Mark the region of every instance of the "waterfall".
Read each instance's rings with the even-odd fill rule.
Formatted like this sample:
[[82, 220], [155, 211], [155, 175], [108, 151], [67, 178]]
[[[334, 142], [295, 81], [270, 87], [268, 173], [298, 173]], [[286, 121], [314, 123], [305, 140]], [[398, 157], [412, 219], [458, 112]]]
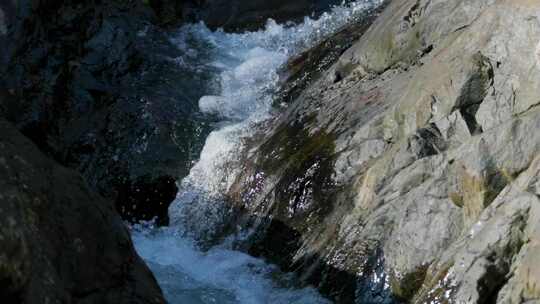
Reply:
[[[269, 20], [264, 30], [239, 34], [211, 31], [203, 23], [183, 26], [172, 38], [175, 44], [185, 52], [185, 58], [178, 58], [177, 64], [190, 65], [193, 58], [204, 58], [208, 62], [200, 63], [215, 71], [215, 91], [199, 100], [200, 112], [220, 120], [215, 129], [207, 138], [199, 159], [192, 168], [189, 174], [179, 185], [180, 191], [169, 210], [172, 226], [159, 229], [142, 225], [134, 229], [133, 238], [139, 254], [147, 261], [164, 290], [166, 297], [172, 303], [328, 303], [312, 288], [295, 289], [288, 283], [290, 276], [281, 273], [273, 266], [223, 245], [215, 246], [204, 252], [197, 246], [197, 241], [218, 233], [227, 216], [222, 203], [222, 195], [227, 192], [238, 172], [243, 140], [253, 135], [256, 126], [272, 117], [273, 95], [279, 87], [278, 70], [287, 60], [312, 46], [318, 41], [355, 19], [361, 17], [363, 12], [380, 4], [383, 0], [360, 0], [341, 6], [335, 7], [315, 20], [307, 18], [299, 25], [281, 25]], [[206, 52], [208, 56], [196, 56], [200, 52]]]

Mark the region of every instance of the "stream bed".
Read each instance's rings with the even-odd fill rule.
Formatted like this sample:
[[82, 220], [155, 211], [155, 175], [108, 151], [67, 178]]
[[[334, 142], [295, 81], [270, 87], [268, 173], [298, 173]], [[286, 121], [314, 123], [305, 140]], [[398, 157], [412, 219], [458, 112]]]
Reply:
[[214, 129], [207, 138], [203, 138], [204, 146], [198, 160], [194, 162], [189, 175], [179, 182], [180, 193], [169, 209], [171, 225], [165, 228], [157, 228], [150, 224], [132, 226], [133, 239], [137, 250], [153, 271], [168, 301], [173, 304], [241, 303], [246, 304], [283, 303], [331, 303], [311, 287], [296, 288], [293, 275], [281, 273], [277, 267], [236, 250], [227, 242], [204, 250], [198, 245], [200, 240], [219, 232], [221, 216], [220, 212], [221, 196], [226, 193], [237, 173], [238, 152], [242, 146], [242, 139], [252, 135], [257, 124], [272, 117], [272, 106], [275, 93], [279, 85], [278, 69], [290, 58], [309, 48], [326, 36], [331, 34], [383, 1], [377, 0], [362, 0], [336, 7], [315, 20], [307, 18], [300, 24], [279, 25], [269, 19], [265, 30], [240, 34], [232, 34], [221, 31], [211, 31], [203, 24], [186, 25], [171, 35], [171, 40], [185, 55], [170, 62], [192, 73], [213, 73], [205, 96], [198, 101], [200, 114], [216, 121]]

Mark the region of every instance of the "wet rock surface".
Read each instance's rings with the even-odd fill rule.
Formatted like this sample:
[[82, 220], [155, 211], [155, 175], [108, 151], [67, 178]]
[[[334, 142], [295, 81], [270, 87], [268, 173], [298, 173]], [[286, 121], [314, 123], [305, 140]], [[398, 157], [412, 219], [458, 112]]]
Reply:
[[[367, 9], [362, 17], [358, 17], [355, 21], [340, 29], [336, 33], [325, 38], [315, 46], [299, 55], [289, 60], [286, 65], [282, 68], [280, 77], [282, 85], [276, 95], [275, 99], [276, 107], [282, 103], [287, 104], [293, 102], [310, 84], [324, 75], [327, 69], [331, 67], [343, 53], [353, 45], [366, 31], [373, 22], [376, 17], [384, 10], [389, 1], [384, 1], [373, 9]], [[341, 76], [335, 75], [339, 78]]]
[[[4, 46], [0, 51], [0, 115], [3, 129], [0, 140], [7, 148], [1, 152], [14, 161], [5, 163], [5, 187], [0, 194], [15, 192], [4, 204], [15, 217], [5, 217], [10, 230], [3, 231], [6, 240], [5, 269], [1, 279], [6, 284], [1, 293], [8, 301], [37, 303], [41, 300], [93, 303], [161, 303], [163, 299], [154, 279], [133, 251], [129, 237], [112, 206], [128, 221], [157, 219], [159, 226], [168, 223], [167, 209], [177, 192], [176, 180], [185, 175], [202, 148], [203, 140], [212, 128], [213, 118], [200, 117], [197, 101], [206, 91], [210, 79], [204, 74], [185, 74], [175, 61], [183, 55], [169, 39], [169, 33], [155, 24], [170, 25], [193, 17], [214, 20], [213, 27], [224, 26], [229, 29], [254, 29], [263, 25], [268, 16], [282, 21], [296, 19], [329, 6], [330, 2], [314, 5], [306, 1], [293, 5], [283, 2], [234, 4], [234, 10], [227, 12], [229, 20], [220, 19], [224, 2], [209, 3], [201, 9], [197, 1], [175, 2], [171, 12], [168, 1], [65, 1], [24, 0], [1, 2], [0, 7], [0, 42]], [[85, 181], [79, 176], [60, 165], [80, 171]], [[32, 184], [14, 185], [21, 179], [28, 179]], [[21, 205], [10, 203], [11, 199], [20, 199]], [[29, 271], [40, 271], [38, 276]], [[231, 20], [242, 21], [234, 25]]]
[[[184, 73], [177, 60], [184, 55], [170, 40], [169, 33], [155, 24], [167, 25], [186, 20], [195, 2], [176, 2], [173, 14], [167, 11], [167, 3], [154, 1], [65, 1], [23, 0], [0, 2], [0, 95], [1, 143], [0, 160], [4, 159], [0, 180], [3, 220], [0, 280], [2, 298], [15, 303], [68, 302], [79, 303], [160, 303], [164, 301], [155, 280], [133, 250], [129, 236], [116, 212], [129, 221], [157, 219], [157, 224], [166, 225], [168, 221], [168, 206], [178, 191], [176, 180], [184, 176], [199, 153], [205, 138], [212, 128], [213, 118], [200, 117], [197, 101], [207, 90], [211, 81], [205, 73]], [[266, 13], [256, 17], [259, 27]], [[82, 177], [62, 165], [80, 171]], [[296, 11], [297, 17], [307, 13]]]
[[3, 303], [165, 303], [161, 291], [149, 270], [134, 251], [128, 231], [115, 211], [112, 203], [93, 193], [84, 181], [81, 175], [56, 163], [45, 156], [30, 140], [26, 138], [4, 119], [0, 119], [0, 235], [2, 245], [0, 249], [0, 293]]
[[[534, 132], [539, 126], [538, 103], [540, 76], [538, 46], [540, 39], [540, 4], [535, 1], [512, 1], [413, 0], [392, 2], [364, 35], [329, 68], [293, 94], [288, 107], [273, 121], [264, 126], [266, 131], [247, 150], [248, 159], [230, 194], [230, 201], [244, 215], [238, 223], [255, 231], [249, 242], [253, 252], [269, 258], [286, 269], [296, 271], [303, 281], [314, 284], [339, 303], [382, 303], [386, 301], [403, 301], [417, 303], [516, 303], [539, 300], [535, 285], [538, 278], [533, 263], [537, 200], [535, 172], [540, 142]], [[383, 280], [380, 296], [366, 299], [358, 292], [352, 297], [350, 290], [361, 290], [363, 278], [373, 287]], [[372, 277], [365, 262], [373, 259], [377, 251], [382, 257], [384, 271]], [[358, 278], [349, 289], [344, 287], [338, 277]], [[276, 232], [288, 241], [279, 246], [273, 236]]]
[[[240, 228], [251, 233], [239, 247], [297, 273], [302, 284], [312, 284], [338, 303], [515, 303], [539, 301], [538, 244], [538, 185], [540, 140], [535, 132], [540, 126], [540, 3], [529, 0], [408, 0], [391, 2], [368, 29], [369, 22], [353, 24], [290, 63], [278, 104], [284, 105], [281, 113], [246, 143], [241, 171], [229, 194], [227, 233]], [[2, 217], [8, 260], [0, 270], [4, 298], [39, 303], [43, 296], [78, 302], [145, 303], [162, 302], [158, 287], [133, 252], [129, 238], [109, 203], [88, 190], [79, 176], [42, 155], [80, 171], [90, 187], [116, 203], [116, 207], [127, 220], [158, 218], [160, 224], [167, 224], [166, 210], [177, 190], [174, 180], [186, 174], [202, 143], [191, 141], [195, 132], [204, 138], [211, 128], [211, 121], [197, 120], [197, 103], [177, 103], [178, 99], [197, 101], [206, 78], [196, 79], [198, 85], [179, 92], [175, 86], [186, 78], [162, 57], [175, 58], [180, 54], [153, 23], [173, 24], [179, 20], [204, 19], [213, 27], [237, 30], [259, 28], [267, 17], [291, 21], [319, 8], [306, 1], [192, 2], [150, 1], [148, 6], [136, 1], [85, 2], [35, 1], [3, 2], [0, 8], [0, 58], [1, 83], [0, 111], [23, 135], [3, 120], [0, 156], [0, 184], [7, 216]], [[74, 272], [75, 265], [84, 265], [83, 271]], [[29, 270], [41, 270], [34, 279]]]
[[[289, 6], [289, 2], [265, 3], [178, 1], [150, 1], [147, 6], [143, 1], [112, 1], [101, 3], [90, 2], [25, 0], [16, 2], [8, 1], [2, 4], [0, 37], [6, 46], [0, 54], [1, 66], [0, 88], [4, 97], [0, 104], [4, 116], [49, 155], [59, 162], [80, 171], [93, 189], [116, 202], [117, 208], [125, 218], [132, 221], [157, 217], [160, 224], [167, 224], [166, 210], [176, 186], [172, 181], [184, 177], [201, 150], [206, 136], [212, 129], [213, 118], [200, 117], [198, 99], [209, 92], [212, 80], [204, 73], [187, 73], [176, 60], [185, 54], [173, 45], [167, 32], [154, 24], [169, 24], [173, 19], [179, 22], [202, 19], [212, 26], [225, 26], [228, 21], [217, 19], [226, 16], [232, 20], [241, 20], [238, 14], [251, 18], [247, 23], [261, 25], [270, 16], [266, 9], [282, 17], [279, 21], [291, 20], [295, 16], [283, 12], [292, 9], [297, 17], [306, 15], [310, 10], [327, 8], [333, 3], [326, 1], [314, 4], [308, 1]], [[157, 193], [164, 190], [168, 195], [136, 195], [140, 192]], [[236, 9], [228, 13], [223, 12], [223, 6]]]

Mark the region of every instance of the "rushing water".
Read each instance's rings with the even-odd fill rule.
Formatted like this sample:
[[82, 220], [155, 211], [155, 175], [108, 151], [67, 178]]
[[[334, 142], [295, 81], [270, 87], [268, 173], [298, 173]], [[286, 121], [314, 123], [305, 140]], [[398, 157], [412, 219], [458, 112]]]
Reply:
[[237, 172], [242, 140], [252, 134], [254, 126], [270, 117], [273, 95], [278, 85], [278, 69], [292, 56], [308, 48], [322, 38], [362, 15], [365, 10], [379, 4], [383, 0], [359, 0], [351, 4], [339, 6], [315, 20], [306, 18], [301, 25], [285, 26], [269, 21], [265, 29], [258, 32], [239, 34], [230, 34], [220, 31], [212, 32], [202, 24], [184, 26], [171, 40], [186, 54], [174, 61], [180, 68], [189, 66], [195, 74], [198, 70], [214, 71], [214, 88], [210, 94], [199, 99], [199, 111], [222, 121], [207, 138], [199, 159], [194, 165], [187, 177], [181, 182], [179, 195], [168, 211], [172, 222], [170, 227], [158, 229], [147, 226], [133, 227], [133, 238], [139, 254], [146, 260], [156, 276], [169, 302], [174, 304], [223, 303], [328, 303], [312, 288], [296, 289], [287, 284], [288, 276], [277, 271], [276, 267], [221, 244], [203, 252], [197, 242], [219, 232], [220, 226], [224, 219], [220, 196], [228, 190]]

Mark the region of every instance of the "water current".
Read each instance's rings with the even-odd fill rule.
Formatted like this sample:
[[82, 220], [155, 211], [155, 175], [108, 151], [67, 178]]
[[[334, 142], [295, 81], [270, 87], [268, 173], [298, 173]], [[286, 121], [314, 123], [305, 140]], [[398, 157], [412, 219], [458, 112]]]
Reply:
[[306, 17], [301, 24], [280, 25], [270, 20], [262, 31], [235, 34], [209, 30], [204, 24], [185, 25], [171, 36], [171, 41], [185, 54], [172, 63], [193, 73], [212, 71], [213, 93], [202, 97], [198, 102], [200, 113], [218, 118], [219, 122], [207, 138], [199, 158], [193, 165], [189, 174], [179, 184], [180, 190], [177, 198], [169, 210], [171, 225], [165, 228], [155, 228], [151, 224], [134, 226], [132, 230], [134, 242], [138, 252], [147, 262], [161, 286], [168, 301], [173, 304], [239, 303], [243, 304], [288, 303], [308, 304], [329, 303], [313, 288], [296, 288], [289, 282], [292, 276], [280, 273], [276, 267], [232, 248], [227, 242], [204, 250], [199, 246], [199, 240], [219, 230], [221, 196], [227, 191], [237, 173], [238, 151], [242, 149], [243, 139], [253, 134], [255, 125], [271, 117], [274, 96], [279, 84], [279, 68], [288, 60], [362, 15], [364, 11], [380, 4], [383, 0], [360, 0], [335, 7], [315, 20]]

